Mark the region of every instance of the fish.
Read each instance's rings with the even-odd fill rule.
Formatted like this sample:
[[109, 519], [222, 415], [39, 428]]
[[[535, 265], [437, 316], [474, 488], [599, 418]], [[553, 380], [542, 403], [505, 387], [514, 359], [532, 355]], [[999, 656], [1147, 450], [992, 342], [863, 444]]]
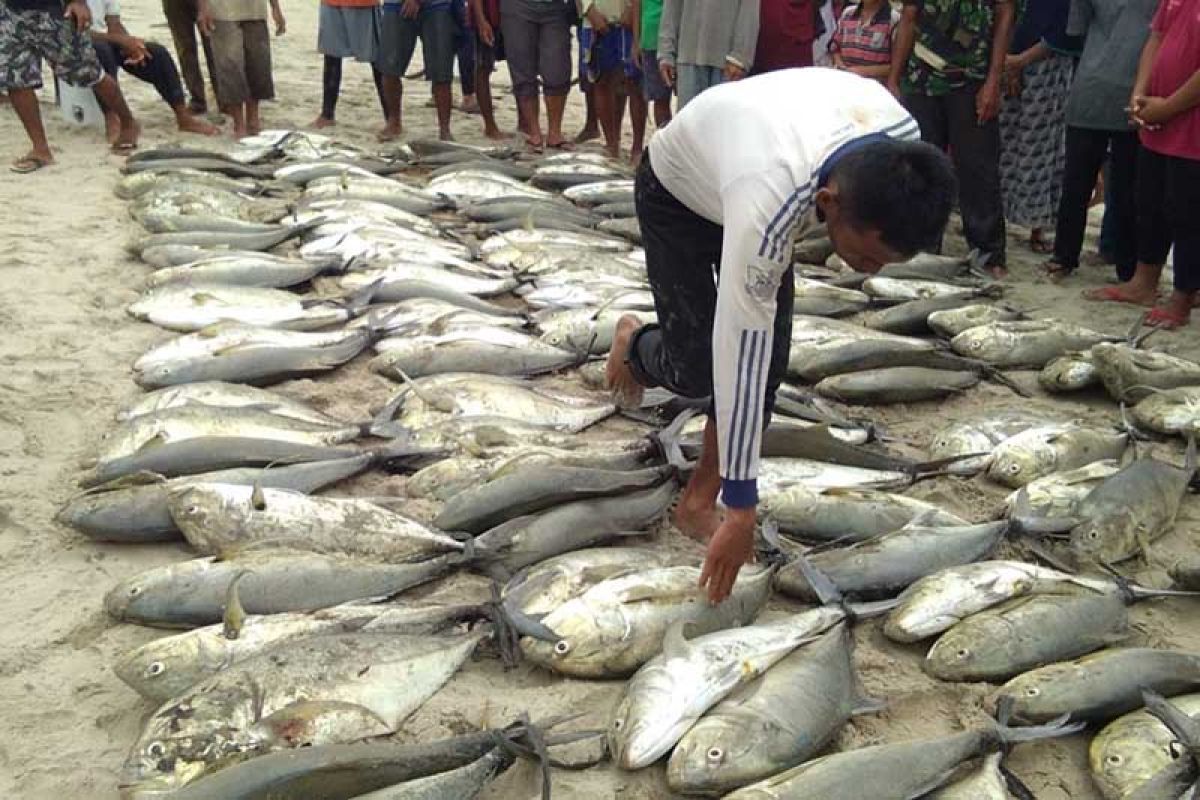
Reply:
[[147, 287], [153, 289], [173, 284], [184, 284], [193, 286], [214, 285], [278, 289], [285, 288], [304, 283], [321, 274], [334, 268], [334, 261], [327, 261], [285, 258], [263, 253], [256, 253], [250, 257], [238, 255], [216, 255], [186, 264], [157, 270], [148, 277], [146, 283]]
[[136, 319], [147, 321], [168, 329], [183, 332], [195, 332], [214, 325], [227, 322], [304, 331], [326, 328], [347, 321], [355, 314], [355, 302], [307, 299], [293, 293], [275, 289], [240, 286], [206, 285], [167, 285], [150, 291], [128, 307], [128, 312]]
[[192, 405], [227, 407], [252, 407], [281, 416], [322, 425], [339, 426], [345, 423], [319, 411], [307, 404], [273, 392], [246, 385], [216, 381], [204, 381], [166, 388], [142, 394], [137, 400], [122, 408], [114, 416], [120, 422], [174, 408]]
[[492, 474], [487, 481], [454, 495], [445, 504], [432, 524], [442, 530], [481, 533], [516, 517], [534, 513], [565, 503], [619, 495], [654, 487], [673, 475], [674, 467], [650, 467], [632, 472], [595, 469], [550, 463], [530, 464], [516, 461]]
[[219, 257], [257, 255], [259, 251], [236, 251], [220, 247], [203, 247], [192, 245], [167, 244], [149, 247], [143, 250], [140, 257], [143, 262], [156, 269], [167, 268], [186, 265], [198, 261]]
[[86, 471], [80, 479], [80, 485], [88, 488], [135, 472], [150, 472], [169, 477], [237, 467], [262, 466], [278, 462], [302, 462], [357, 455], [357, 449], [343, 446], [362, 435], [362, 426], [352, 424], [328, 425], [288, 418], [255, 408], [217, 408], [206, 406], [182, 406], [134, 418], [109, 431], [97, 457], [83, 462]]
[[808, 236], [796, 242], [793, 251], [793, 261], [805, 264], [823, 264], [836, 253], [832, 240], [826, 235], [819, 235], [819, 228], [816, 235]]
[[433, 192], [452, 198], [458, 203], [464, 203], [500, 197], [516, 197], [543, 198], [551, 196], [542, 189], [500, 173], [484, 169], [463, 169], [458, 171], [433, 178], [428, 183], [428, 188]]
[[759, 505], [764, 515], [779, 525], [781, 531], [801, 539], [852, 541], [869, 540], [896, 530], [923, 516], [926, 525], [967, 526], [965, 520], [932, 504], [905, 496], [877, 490], [832, 488], [814, 489], [798, 484], [770, 492], [762, 492]]
[[502, 196], [469, 204], [459, 210], [461, 215], [474, 222], [487, 223], [543, 215], [547, 217], [558, 215], [564, 220], [581, 226], [585, 226], [595, 221], [590, 214], [559, 198], [531, 198]]
[[372, 371], [399, 381], [431, 375], [464, 372], [510, 376], [530, 376], [560, 370], [577, 364], [581, 357], [575, 353], [552, 346], [528, 334], [508, 328], [471, 326], [433, 335], [386, 338], [376, 343], [376, 350], [381, 354], [368, 365]]
[[577, 550], [547, 559], [518, 572], [506, 583], [501, 592], [502, 603], [511, 608], [515, 608], [523, 615], [536, 619], [543, 617], [602, 581], [628, 573], [675, 565], [684, 559], [656, 548], [629, 546], [609, 546]]
[[1200, 684], [1200, 655], [1182, 651], [1147, 648], [1110, 648], [1073, 660], [1052, 664], [1029, 671], [1009, 681], [997, 690], [994, 699], [1013, 698], [1013, 720], [1023, 724], [1036, 724], [1068, 713], [1074, 721], [1105, 722], [1142, 706], [1142, 692], [1145, 688], [1167, 696], [1194, 691]]
[[876, 488], [901, 487], [910, 485], [914, 479], [912, 471], [884, 470], [842, 465], [802, 458], [788, 457], [768, 457], [760, 460], [758, 483], [759, 491], [766, 495], [798, 485], [814, 490], [827, 489]]
[[181, 182], [206, 186], [236, 192], [250, 194], [256, 192], [258, 185], [254, 180], [231, 178], [224, 175], [201, 170], [184, 168], [172, 171], [146, 171], [129, 174], [122, 177], [114, 187], [114, 196], [124, 200], [134, 200], [160, 186], [167, 186]]
[[326, 223], [350, 223], [397, 226], [430, 237], [437, 238], [441, 236], [441, 227], [426, 217], [386, 204], [373, 201], [335, 198], [329, 199], [308, 200], [301, 205], [288, 217], [286, 221], [299, 223], [315, 221]]
[[270, 167], [241, 163], [217, 153], [208, 153], [201, 155], [127, 163], [122, 168], [122, 172], [127, 175], [134, 175], [144, 172], [158, 172], [177, 173], [182, 170], [192, 170], [211, 174], [215, 173], [232, 178], [269, 179], [273, 177], [274, 170]]
[[705, 712], [742, 686], [761, 675], [788, 654], [845, 619], [848, 612], [841, 607], [829, 606], [802, 612], [772, 623], [762, 623], [705, 634], [687, 641], [682, 622], [669, 628], [663, 640], [661, 654], [646, 662], [628, 682], [623, 695], [614, 710], [608, 730], [610, 752], [619, 769], [642, 770], [668, 753]]
[[482, 630], [458, 636], [407, 636], [388, 633], [354, 633], [317, 636], [285, 644], [226, 669], [167, 702], [151, 715], [120, 772], [122, 796], [130, 800], [157, 797], [186, 785], [229, 762], [272, 750], [311, 745], [341, 743], [396, 731], [403, 721], [443, 687], [488, 633]]
[[370, 179], [378, 177], [376, 173], [351, 163], [339, 161], [311, 161], [301, 163], [284, 165], [275, 170], [272, 178], [301, 186], [304, 186], [311, 182], [321, 178], [336, 177], [354, 177]]
[[663, 515], [669, 507], [678, 489], [675, 481], [668, 481], [656, 488], [618, 496], [571, 502], [546, 511], [509, 520], [479, 535], [475, 541], [476, 550], [483, 554], [483, 566], [512, 573], [522, 568], [562, 553], [598, 544], [621, 535], [639, 532]]
[[980, 297], [995, 296], [999, 294], [999, 286], [994, 286], [973, 290], [962, 290], [952, 293], [944, 293], [937, 296], [910, 300], [870, 314], [863, 322], [870, 328], [900, 335], [922, 335], [932, 332], [928, 322], [930, 315], [938, 311], [960, 308], [971, 304]]
[[1069, 353], [1055, 357], [1042, 368], [1038, 377], [1039, 383], [1044, 390], [1053, 393], [1061, 393], [1079, 391], [1101, 384], [1098, 371], [1089, 351], [1077, 353]]
[[492, 158], [471, 156], [464, 160], [453, 163], [444, 164], [430, 172], [429, 178], [434, 178], [465, 170], [476, 171], [480, 170], [496, 172], [517, 180], [526, 181], [533, 176], [534, 169], [528, 165]]
[[1139, 401], [1129, 409], [1129, 415], [1133, 423], [1140, 428], [1162, 434], [1180, 436], [1186, 438], [1197, 435], [1200, 431], [1200, 387], [1185, 386], [1171, 389], [1153, 391]]
[[870, 369], [908, 366], [947, 369], [978, 368], [978, 364], [949, 353], [939, 351], [933, 342], [915, 337], [903, 337], [828, 318], [798, 315], [793, 318], [792, 341], [787, 374], [812, 385], [830, 376]]
[[885, 264], [876, 274], [885, 277], [904, 280], [923, 280], [946, 281], [965, 278], [981, 278], [986, 276], [978, 270], [986, 263], [987, 255], [974, 251], [964, 257], [946, 256], [928, 253], [919, 253], [907, 261]]
[[171, 516], [193, 549], [201, 555], [225, 556], [250, 547], [266, 549], [279, 548], [372, 559], [382, 563], [411, 563], [442, 554], [464, 551], [463, 543], [365, 498], [313, 496], [286, 490], [239, 485], [191, 483], [169, 489], [168, 506]]
[[1054, 594], [1080, 587], [1107, 593], [1121, 587], [1134, 600], [1179, 594], [1173, 590], [1158, 590], [1127, 583], [1119, 587], [1110, 580], [1087, 578], [1019, 561], [992, 560], [947, 568], [914, 582], [899, 598], [899, 603], [890, 613], [883, 627], [884, 635], [895, 642], [910, 643], [942, 633], [968, 617], [1009, 600], [1041, 593]]
[[672, 791], [688, 794], [720, 794], [762, 779], [806, 761], [818, 754], [852, 716], [879, 710], [883, 704], [865, 697], [858, 682], [852, 661], [852, 638], [847, 623], [838, 623], [812, 643], [801, 646], [758, 677], [715, 705], [687, 731], [673, 750], [667, 765], [667, 781]]
[[568, 232], [533, 228], [535, 229], [521, 229], [495, 234], [479, 244], [479, 255], [483, 256], [485, 261], [490, 254], [515, 249], [528, 251], [538, 247], [568, 248], [583, 251], [625, 253], [632, 249], [631, 245], [619, 239], [594, 233]]
[[[834, 583], [842, 594], [857, 597], [891, 596], [922, 578], [948, 567], [971, 563], [987, 556], [1005, 536], [1011, 525], [1005, 521], [961, 526], [930, 525], [926, 520], [937, 521], [939, 512], [925, 512], [900, 528], [878, 537], [839, 548], [807, 553], [804, 558]], [[794, 561], [780, 569], [776, 583], [780, 592], [807, 602], [816, 602], [819, 598], [800, 565]]]
[[627, 177], [626, 170], [605, 167], [597, 164], [585, 163], [569, 163], [539, 166], [530, 181], [532, 185], [546, 189], [558, 191], [575, 186]]
[[1195, 558], [1189, 557], [1177, 562], [1170, 567], [1168, 571], [1175, 586], [1179, 588], [1192, 590], [1193, 589], [1200, 590], [1200, 563]]
[[1040, 666], [1077, 657], [1123, 640], [1129, 633], [1129, 621], [1125, 602], [1119, 592], [1080, 590], [1032, 595], [1013, 599], [964, 619], [942, 635], [927, 654], [924, 667], [929, 674], [941, 680], [1000, 682]]
[[156, 389], [197, 382], [218, 381], [264, 385], [295, 377], [309, 376], [331, 370], [352, 359], [382, 335], [383, 331], [372, 319], [366, 325], [323, 332], [302, 332], [234, 323], [222, 323], [180, 336], [152, 347], [132, 364], [134, 382], [146, 389]]
[[488, 277], [451, 271], [439, 266], [429, 265], [403, 264], [389, 268], [350, 273], [339, 279], [338, 284], [342, 291], [351, 293], [364, 290], [367, 286], [376, 285], [371, 297], [376, 302], [398, 302], [413, 297], [411, 283], [432, 284], [442, 286], [453, 291], [482, 298], [489, 298], [508, 293], [518, 286], [518, 281], [512, 277]]
[[1127, 344], [1106, 344], [1092, 348], [1092, 355], [1097, 371], [1106, 390], [1115, 401], [1128, 403], [1137, 402], [1153, 394], [1155, 390], [1165, 390], [1200, 385], [1200, 363], [1159, 351], [1139, 349]]
[[[1175, 736], [1163, 723], [1143, 708], [1120, 716], [1107, 724], [1092, 738], [1088, 752], [1090, 771], [1093, 780], [1106, 800], [1120, 800], [1133, 796], [1137, 789], [1178, 759], [1173, 747]], [[1185, 714], [1192, 715], [1200, 714], [1200, 693], [1172, 696], [1170, 703]]]
[[186, 213], [170, 207], [153, 209], [134, 214], [135, 220], [150, 234], [181, 233], [187, 232], [228, 234], [233, 235], [271, 235], [278, 231], [278, 225], [249, 221], [221, 214], [205, 213], [199, 210]]
[[1196, 759], [1200, 751], [1200, 717], [1190, 716], [1164, 697], [1150, 690], [1143, 690], [1143, 697], [1147, 711], [1166, 726], [1174, 736], [1176, 745], [1183, 751], [1179, 758], [1162, 769], [1139, 787], [1133, 795], [1134, 800], [1193, 800], [1200, 789], [1200, 762]]
[[250, 233], [228, 233], [208, 231], [191, 231], [150, 234], [130, 242], [126, 249], [131, 255], [140, 256], [149, 249], [170, 245], [181, 245], [208, 248], [227, 248], [231, 250], [264, 251], [297, 237], [312, 229], [315, 225], [311, 222], [305, 224], [278, 226], [273, 231]]
[[379, 177], [369, 178], [329, 177], [313, 180], [307, 185], [303, 195], [306, 200], [323, 200], [338, 199], [371, 201], [393, 206], [409, 213], [422, 215], [453, 206], [453, 201], [446, 195], [438, 191], [429, 191], [404, 184], [398, 181]]
[[575, 353], [585, 353], [593, 355], [603, 355], [610, 351], [616, 326], [621, 317], [631, 313], [645, 324], [655, 322], [657, 318], [653, 312], [645, 312], [609, 309], [592, 309], [582, 308], [557, 310], [539, 315], [535, 323], [541, 332], [540, 340], [547, 344]]
[[563, 192], [563, 196], [569, 201], [587, 206], [591, 206], [617, 202], [628, 202], [634, 199], [634, 180], [622, 178], [613, 180], [594, 182], [566, 188]]
[[1040, 369], [1055, 357], [1071, 352], [1086, 350], [1098, 344], [1118, 338], [1057, 320], [1017, 320], [989, 323], [971, 328], [953, 337], [949, 342], [953, 350], [963, 356], [978, 359], [1001, 368], [1029, 368]]
[[138, 543], [179, 540], [182, 534], [172, 518], [168, 506], [169, 492], [180, 486], [196, 483], [220, 483], [288, 490], [307, 493], [323, 488], [409, 453], [407, 445], [366, 450], [348, 457], [306, 463], [279, 465], [268, 468], [237, 468], [169, 479], [153, 474], [128, 476], [108, 484], [102, 484], [69, 500], [55, 516], [57, 522], [71, 526], [95, 541]]
[[807, 315], [837, 317], [860, 312], [866, 309], [871, 301], [870, 296], [860, 291], [833, 286], [822, 281], [810, 279], [797, 275], [795, 278], [794, 313]]
[[816, 384], [815, 390], [823, 396], [849, 403], [871, 405], [913, 402], [936, 399], [971, 388], [979, 383], [980, 375], [974, 372], [945, 370], [916, 367], [891, 367], [846, 373], [825, 378]]
[[1082, 724], [1055, 720], [1047, 725], [1028, 728], [1011, 728], [994, 722], [991, 727], [965, 731], [940, 737], [871, 746], [825, 756], [803, 764], [727, 795], [727, 800], [779, 800], [797, 798], [821, 798], [825, 800], [857, 800], [868, 796], [877, 800], [906, 800], [924, 796], [948, 781], [961, 764], [1018, 743], [1070, 735], [1082, 729]]
[[951, 309], [945, 309], [932, 312], [926, 319], [929, 328], [943, 338], [951, 339], [969, 329], [993, 323], [1015, 321], [1026, 319], [1025, 314], [1019, 310], [1005, 304], [991, 303], [987, 304], [973, 304]]
[[632, 218], [637, 216], [636, 205], [633, 201], [625, 201], [596, 205], [591, 210], [593, 213], [602, 217], [615, 218]]
[[1069, 519], [1074, 518], [1076, 505], [1100, 483], [1116, 474], [1121, 468], [1121, 463], [1113, 458], [1093, 462], [1077, 469], [1052, 473], [1029, 483], [1006, 498], [1006, 507], [1009, 514], [1015, 513], [1018, 508], [1023, 508], [1023, 514], [1028, 517]]
[[1014, 489], [1052, 473], [1074, 469], [1095, 461], [1107, 459], [1119, 459], [1124, 452], [1129, 440], [1128, 434], [1072, 423], [1033, 427], [1006, 439], [995, 447], [987, 470], [988, 478]]
[[708, 603], [699, 584], [700, 568], [692, 566], [668, 566], [630, 570], [599, 581], [547, 613], [539, 622], [550, 636], [543, 638], [523, 636], [519, 644], [526, 659], [556, 673], [579, 678], [608, 678], [629, 676], [660, 652], [665, 634], [674, 623], [687, 622], [696, 633], [707, 633], [747, 624], [757, 616], [770, 594], [772, 569], [747, 570], [736, 583], [729, 598], [715, 606]]
[[466, 154], [473, 158], [494, 158], [498, 159], [509, 158], [513, 156], [513, 149], [506, 145], [476, 145], [455, 141], [432, 138], [418, 138], [409, 140], [406, 144], [416, 155], [423, 158], [444, 153], [461, 153]]
[[[1047, 424], [1047, 417], [1037, 412], [1001, 411], [976, 418], [958, 421], [940, 430], [931, 441], [929, 448], [930, 459], [941, 461], [956, 459], [951, 469], [967, 473], [979, 472], [986, 469], [991, 460], [991, 454], [1000, 443], [1024, 431]], [[961, 457], [977, 454], [977, 458], [965, 459]]]
[[247, 616], [238, 628], [236, 639], [226, 636], [226, 622], [202, 627], [152, 640], [119, 656], [111, 668], [117, 677], [144, 698], [161, 703], [183, 694], [192, 687], [229, 667], [285, 644], [316, 636], [337, 633], [371, 632], [410, 635], [431, 635], [482, 617], [485, 609], [477, 605], [405, 605], [385, 603], [340, 605], [307, 613], [300, 612]]
[[1014, 796], [1010, 794], [1006, 778], [1001, 767], [1005, 755], [1002, 751], [989, 754], [982, 758], [974, 769], [961, 778], [943, 786], [927, 796], [928, 800], [1009, 800]]
[[951, 298], [962, 299], [966, 288], [986, 288], [977, 281], [967, 280], [951, 282], [922, 279], [899, 279], [876, 274], [869, 277], [862, 283], [861, 290], [878, 302], [895, 304], [934, 298]]
[[222, 620], [228, 585], [239, 573], [245, 573], [238, 587], [240, 600], [248, 615], [316, 610], [348, 602], [389, 597], [446, 573], [455, 564], [455, 557], [441, 556], [421, 562], [389, 564], [343, 556], [274, 549], [266, 550], [245, 550], [228, 559], [199, 558], [151, 569], [121, 581], [105, 595], [105, 610], [113, 619], [158, 627], [188, 628], [214, 624]]
[[364, 794], [356, 796], [355, 800], [469, 800], [477, 795], [488, 783], [505, 770], [517, 759], [512, 749], [498, 747], [470, 764], [451, 770], [383, 788]]

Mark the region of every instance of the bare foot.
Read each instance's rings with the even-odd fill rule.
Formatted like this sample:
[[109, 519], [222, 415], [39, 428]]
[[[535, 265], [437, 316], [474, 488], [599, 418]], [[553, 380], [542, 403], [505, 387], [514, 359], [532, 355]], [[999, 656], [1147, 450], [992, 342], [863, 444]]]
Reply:
[[604, 149], [605, 154], [611, 159], [616, 160], [620, 160], [620, 153], [619, 146], [605, 146]]
[[391, 122], [389, 121], [381, 131], [377, 135], [377, 140], [381, 142], [388, 142], [396, 140], [403, 136], [403, 126], [398, 122]]
[[674, 524], [685, 536], [701, 542], [707, 542], [720, 526], [724, 515], [711, 503], [695, 502], [691, 500], [685, 492], [678, 502], [672, 514], [672, 520]]
[[447, 128], [439, 131], [439, 140], [444, 141], [455, 141], [451, 131]]
[[221, 131], [218, 127], [189, 113], [182, 115], [177, 118], [177, 122], [178, 130], [182, 132], [194, 133], [209, 136], [217, 135]]
[[1127, 282], [1114, 286], [1106, 286], [1084, 292], [1086, 298], [1093, 301], [1126, 303], [1135, 305], [1152, 306], [1156, 302], [1158, 294], [1156, 287], [1144, 288], [1131, 282]]
[[632, 373], [628, 361], [629, 352], [633, 337], [642, 326], [641, 321], [635, 316], [627, 314], [621, 317], [616, 326], [613, 338], [613, 342], [606, 365], [606, 384], [612, 393], [617, 404], [624, 408], [635, 408], [640, 405], [645, 388], [639, 384]]
[[310, 125], [311, 128], [318, 129], [322, 129], [336, 126], [336, 122], [334, 119], [328, 118], [323, 115], [319, 115]]
[[993, 265], [986, 268], [986, 271], [996, 280], [1003, 280], [1007, 278], [1009, 273], [1006, 267], [1002, 265]]
[[467, 95], [462, 98], [459, 108], [463, 113], [474, 114], [479, 113], [479, 107], [477, 99], [474, 95]]
[[498, 128], [494, 127], [489, 129], [485, 129], [484, 134], [487, 139], [499, 141], [504, 140], [508, 138], [507, 134], [506, 134]]
[[105, 133], [107, 143], [111, 146], [116, 143], [120, 135], [121, 129], [121, 125], [119, 117], [114, 113], [105, 113]]
[[117, 153], [127, 153], [136, 149], [138, 145], [138, 141], [141, 131], [141, 126], [136, 121], [127, 126], [122, 126], [116, 140], [112, 145], [112, 150]]
[[643, 148], [639, 147], [637, 148], [631, 148], [630, 155], [630, 162], [635, 168], [639, 166], [642, 158]]
[[263, 129], [263, 126], [260, 120], [256, 120], [252, 122], [247, 121], [246, 129], [249, 135], [255, 136], [261, 133]]
[[574, 141], [576, 144], [580, 144], [600, 138], [600, 133], [598, 127], [586, 127], [575, 137]]

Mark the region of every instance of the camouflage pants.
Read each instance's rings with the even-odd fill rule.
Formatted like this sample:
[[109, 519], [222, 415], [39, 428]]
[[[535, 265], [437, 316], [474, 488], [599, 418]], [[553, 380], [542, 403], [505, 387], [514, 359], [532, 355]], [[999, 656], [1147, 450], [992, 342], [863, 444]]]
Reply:
[[[703, 218], [679, 202], [655, 177], [647, 150], [643, 156], [636, 178], [635, 199], [645, 252], [648, 276], [655, 302], [658, 324], [644, 326], [635, 336], [630, 348], [629, 365], [638, 382], [647, 387], [663, 387], [685, 398], [711, 397], [713, 384], [712, 335], [717, 303], [717, 286], [724, 228]], [[765, 395], [764, 424], [769, 421], [777, 390], [785, 375], [790, 352], [794, 293], [794, 274], [790, 267], [783, 275], [777, 299], [773, 345]]]
[[79, 86], [91, 86], [100, 80], [102, 72], [89, 35], [76, 30], [73, 20], [62, 17], [61, 11], [20, 11], [11, 9], [0, 1], [0, 91], [41, 88], [42, 84], [41, 63], [43, 59], [52, 64], [58, 77], [67, 82]]

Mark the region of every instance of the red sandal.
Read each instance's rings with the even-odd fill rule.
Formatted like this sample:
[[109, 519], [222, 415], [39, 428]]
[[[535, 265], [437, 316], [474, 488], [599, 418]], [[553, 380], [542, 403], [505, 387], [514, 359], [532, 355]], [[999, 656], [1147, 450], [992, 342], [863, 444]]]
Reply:
[[1137, 305], [1150, 305], [1150, 304], [1133, 299], [1129, 297], [1121, 286], [1106, 286], [1084, 292], [1084, 297], [1089, 300], [1101, 302], [1108, 302], [1123, 303]]
[[1166, 330], [1174, 330], [1186, 326], [1190, 321], [1188, 313], [1174, 313], [1165, 307], [1159, 306], [1152, 309], [1147, 315], [1145, 325]]

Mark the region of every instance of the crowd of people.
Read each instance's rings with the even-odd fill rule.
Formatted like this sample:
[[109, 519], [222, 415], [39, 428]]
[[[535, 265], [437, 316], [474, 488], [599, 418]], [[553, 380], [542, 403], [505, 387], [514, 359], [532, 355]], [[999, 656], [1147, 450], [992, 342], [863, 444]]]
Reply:
[[[379, 99], [385, 140], [403, 135], [402, 84], [419, 41], [441, 136], [449, 139], [455, 61], [462, 81], [463, 108], [480, 113], [486, 137], [506, 138], [495, 119], [489, 76], [501, 61], [508, 65], [523, 139], [529, 150], [564, 149], [600, 136], [609, 155], [620, 158], [626, 108], [633, 132], [629, 158], [640, 159], [649, 114], [660, 129], [696, 96], [715, 85], [770, 71], [817, 65], [848, 71], [886, 84], [919, 123], [923, 138], [950, 153], [960, 182], [959, 206], [968, 245], [988, 255], [986, 266], [999, 276], [1006, 270], [1006, 221], [1030, 228], [1029, 247], [1049, 255], [1045, 272], [1061, 280], [1079, 267], [1089, 205], [1103, 197], [1107, 209], [1099, 257], [1114, 264], [1121, 283], [1092, 292], [1092, 299], [1153, 304], [1166, 254], [1174, 247], [1176, 292], [1150, 319], [1168, 328], [1185, 324], [1200, 280], [1200, 231], [1188, 222], [1200, 212], [1200, 0], [904, 0], [898, 8], [886, 0], [866, 0], [843, 6], [840, 0], [381, 0], [321, 0], [317, 47], [323, 58], [323, 92], [314, 127], [334, 126], [345, 58], [369, 65]], [[259, 104], [274, 97], [269, 40], [287, 29], [279, 0], [162, 0], [180, 68], [168, 50], [126, 31], [115, 0], [0, 0], [0, 85], [29, 135], [33, 148], [11, 165], [16, 172], [30, 172], [53, 162], [34, 91], [41, 86], [41, 61], [50, 61], [59, 79], [92, 88], [106, 116], [110, 143], [117, 152], [136, 148], [139, 127], [116, 82], [121, 70], [153, 85], [184, 132], [215, 135], [200, 63], [203, 54], [216, 104], [237, 137], [261, 130]], [[587, 101], [587, 122], [573, 139], [563, 131], [564, 109], [575, 78]]]

